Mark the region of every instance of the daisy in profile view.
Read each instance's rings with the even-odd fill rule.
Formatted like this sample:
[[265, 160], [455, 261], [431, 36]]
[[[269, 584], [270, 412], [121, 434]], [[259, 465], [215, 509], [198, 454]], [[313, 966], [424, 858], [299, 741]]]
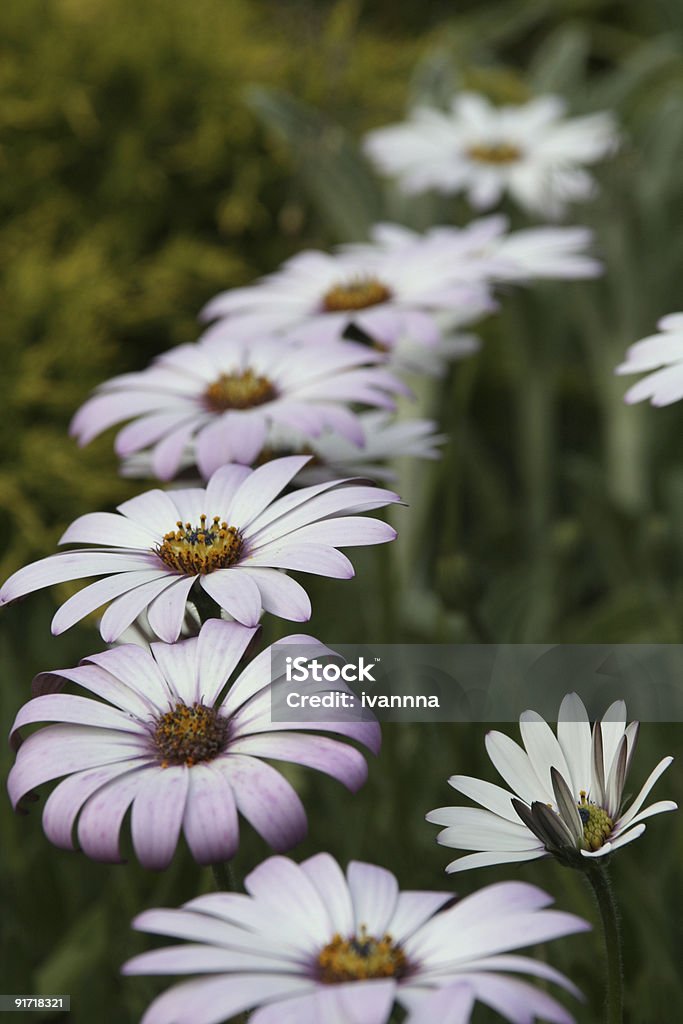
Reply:
[[624, 805], [624, 789], [638, 738], [639, 723], [626, 724], [626, 706], [622, 700], [610, 705], [602, 719], [591, 727], [584, 704], [576, 694], [568, 694], [561, 703], [556, 735], [539, 714], [528, 710], [519, 717], [523, 748], [502, 732], [492, 731], [485, 737], [488, 755], [509, 789], [470, 776], [451, 776], [448, 784], [480, 806], [447, 806], [428, 813], [427, 820], [444, 827], [437, 841], [448, 848], [475, 851], [450, 863], [446, 871], [455, 872], [482, 866], [532, 860], [550, 854], [569, 866], [580, 867], [602, 859], [640, 837], [645, 830], [644, 820], [656, 814], [677, 809], [675, 802], [666, 799], [643, 807], [654, 785], [674, 759], [666, 756], [655, 767], [635, 798]]
[[507, 193], [523, 210], [551, 218], [562, 217], [568, 204], [590, 198], [595, 192], [595, 182], [585, 168], [607, 156], [618, 145], [614, 119], [608, 112], [567, 119], [564, 99], [554, 95], [539, 96], [522, 105], [494, 106], [484, 95], [464, 91], [454, 97], [448, 111], [425, 107], [415, 109], [406, 122], [377, 129], [366, 136], [365, 151], [381, 171], [397, 178], [405, 193], [419, 193], [432, 189], [448, 194], [465, 193], [471, 205], [478, 210], [492, 209]]

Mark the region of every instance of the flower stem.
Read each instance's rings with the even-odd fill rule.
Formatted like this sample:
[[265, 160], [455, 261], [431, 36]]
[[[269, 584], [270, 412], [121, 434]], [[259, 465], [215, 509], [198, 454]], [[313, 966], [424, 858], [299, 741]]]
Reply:
[[216, 887], [220, 891], [236, 891], [236, 880], [231, 864], [224, 862], [219, 862], [211, 865]]
[[585, 872], [598, 906], [601, 919], [606, 957], [607, 979], [605, 1024], [623, 1024], [623, 974], [621, 942], [617, 908], [607, 868], [603, 867], [591, 867]]

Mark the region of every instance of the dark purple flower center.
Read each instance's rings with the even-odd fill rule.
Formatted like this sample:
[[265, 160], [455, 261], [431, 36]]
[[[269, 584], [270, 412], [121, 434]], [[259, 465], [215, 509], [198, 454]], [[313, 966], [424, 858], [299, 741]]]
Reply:
[[162, 767], [185, 764], [189, 767], [198, 763], [213, 760], [224, 750], [228, 737], [229, 720], [220, 716], [217, 709], [198, 703], [190, 705], [179, 703], [174, 709], [162, 715], [157, 721], [154, 733], [154, 740]]
[[467, 149], [467, 154], [471, 159], [481, 163], [486, 163], [496, 165], [503, 165], [518, 162], [522, 156], [522, 152], [520, 148], [513, 144], [505, 142], [499, 142], [495, 143], [482, 143], [473, 145]]
[[242, 549], [242, 538], [238, 529], [215, 516], [209, 526], [207, 516], [201, 514], [199, 527], [188, 523], [176, 522], [177, 529], [166, 534], [161, 545], [156, 548], [156, 553], [163, 563], [171, 569], [188, 575], [207, 574], [219, 569], [231, 566], [238, 560]]
[[362, 277], [334, 286], [324, 295], [322, 305], [325, 312], [342, 312], [359, 310], [383, 303], [392, 297], [391, 290], [378, 279], [370, 277]]
[[347, 939], [338, 934], [323, 948], [317, 959], [320, 980], [326, 984], [337, 984], [351, 981], [393, 977], [398, 978], [403, 977], [407, 970], [407, 962], [405, 954], [400, 946], [394, 943], [390, 935], [377, 939], [368, 935], [365, 926], [361, 926], [360, 935]]
[[278, 396], [275, 387], [267, 377], [255, 374], [252, 369], [247, 369], [241, 373], [221, 374], [216, 381], [209, 385], [204, 394], [205, 404], [211, 412], [222, 412], [230, 410], [241, 410], [261, 405], [274, 400]]

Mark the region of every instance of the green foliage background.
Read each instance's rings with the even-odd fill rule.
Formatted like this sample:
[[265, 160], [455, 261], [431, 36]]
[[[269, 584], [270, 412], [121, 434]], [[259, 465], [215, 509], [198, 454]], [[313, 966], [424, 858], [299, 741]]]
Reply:
[[[502, 314], [485, 325], [482, 355], [457, 367], [441, 385], [418, 385], [420, 409], [435, 413], [452, 438], [438, 466], [402, 466], [401, 487], [412, 505], [395, 516], [402, 535], [394, 549], [364, 553], [354, 582], [317, 581], [311, 630], [329, 642], [497, 640], [511, 642], [681, 642], [683, 635], [683, 410], [624, 407], [624, 382], [611, 373], [628, 344], [652, 330], [657, 316], [681, 307], [683, 167], [683, 5], [680, 1], [512, 0], [332, 2], [256, 0], [6, 0], [0, 8], [0, 305], [3, 311], [0, 442], [1, 576], [51, 551], [66, 524], [83, 512], [112, 507], [137, 489], [118, 478], [109, 435], [81, 451], [66, 436], [69, 419], [94, 385], [114, 373], [143, 367], [156, 352], [196, 336], [195, 312], [217, 290], [249, 281], [301, 247], [359, 238], [379, 216], [420, 225], [464, 216], [458, 203], [426, 197], [409, 204], [372, 178], [353, 141], [366, 129], [400, 117], [410, 98], [439, 102], [462, 83], [511, 99], [542, 89], [563, 91], [575, 112], [614, 107], [624, 127], [625, 145], [602, 174], [602, 197], [572, 217], [595, 228], [608, 273], [598, 282], [543, 287], [505, 298]], [[41, 832], [39, 810], [15, 817], [5, 801], [0, 807], [0, 992], [71, 992], [73, 1024], [136, 1022], [158, 984], [150, 979], [120, 980], [117, 966], [147, 942], [129, 930], [129, 920], [144, 906], [179, 903], [212, 884], [183, 851], [163, 877], [128, 866], [103, 867], [51, 848]], [[298, 855], [329, 847], [339, 858], [372, 858], [395, 869], [405, 887], [442, 887], [447, 856], [422, 820], [425, 811], [449, 800], [445, 779], [455, 771], [494, 778], [483, 752], [484, 725], [386, 727], [384, 750], [357, 798], [308, 772], [292, 773], [310, 811], [310, 837]], [[631, 1024], [678, 1020], [683, 1010], [680, 973], [682, 828], [679, 814], [656, 820], [613, 867], [626, 931], [627, 1011]], [[0, 716], [8, 729], [36, 671], [70, 663], [102, 646], [92, 624], [51, 639], [48, 624], [61, 595], [55, 591], [4, 611], [0, 625]], [[590, 899], [573, 875], [547, 862], [456, 878], [458, 892], [511, 875], [538, 881], [565, 907], [594, 918]], [[570, 939], [547, 952], [585, 990], [589, 1002], [576, 1013], [583, 1024], [600, 1020], [600, 964], [597, 939]], [[683, 754], [681, 723], [646, 727], [633, 774], [637, 785], [663, 753]], [[246, 828], [237, 871], [247, 871], [267, 851]], [[662, 797], [683, 797], [679, 760], [657, 788]]]

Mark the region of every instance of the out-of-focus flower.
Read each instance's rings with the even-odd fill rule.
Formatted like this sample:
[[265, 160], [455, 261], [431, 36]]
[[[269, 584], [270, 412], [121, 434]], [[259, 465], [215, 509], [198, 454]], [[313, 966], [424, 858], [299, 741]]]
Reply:
[[569, 981], [546, 964], [507, 951], [587, 930], [589, 924], [573, 915], [547, 909], [552, 900], [539, 888], [518, 882], [495, 884], [452, 904], [452, 893], [399, 892], [396, 877], [381, 867], [352, 861], [345, 876], [330, 854], [319, 854], [298, 865], [284, 857], [271, 857], [245, 879], [247, 894], [215, 893], [192, 900], [179, 910], [152, 909], [143, 913], [133, 922], [136, 929], [191, 940], [191, 944], [161, 948], [136, 957], [123, 966], [124, 973], [197, 975], [160, 995], [145, 1013], [141, 1024], [218, 1024], [253, 1006], [250, 1024], [386, 1024], [396, 1001], [410, 1011], [417, 1011], [433, 991], [458, 981], [468, 984], [474, 996], [517, 1024], [537, 1015], [554, 1024], [569, 1024], [573, 1017], [549, 995], [502, 972], [522, 973], [552, 981], [578, 994]]
[[[602, 274], [603, 264], [591, 254], [593, 234], [589, 228], [546, 226], [509, 231], [509, 220], [505, 215], [496, 214], [471, 221], [466, 227], [438, 226], [420, 234], [407, 228], [381, 224], [373, 228], [373, 242], [398, 256], [418, 244], [426, 248], [442, 246], [446, 243], [460, 250], [463, 256], [476, 261], [483, 261], [486, 268], [486, 280], [492, 285], [505, 282], [530, 283], [540, 279], [564, 280], [591, 278]], [[359, 255], [369, 247], [361, 244], [348, 248]]]
[[105, 576], [68, 599], [53, 617], [52, 632], [59, 634], [104, 604], [110, 603], [99, 624], [104, 641], [113, 642], [144, 610], [153, 633], [172, 644], [181, 632], [191, 588], [198, 587], [243, 625], [256, 626], [263, 610], [293, 621], [306, 621], [312, 612], [306, 591], [282, 570], [294, 569], [335, 578], [352, 578], [353, 564], [336, 548], [390, 542], [397, 532], [381, 520], [356, 515], [400, 500], [390, 491], [350, 481], [331, 481], [276, 498], [311, 458], [305, 455], [276, 459], [255, 470], [232, 464], [216, 471], [205, 488], [148, 491], [118, 506], [118, 513], [89, 513], [74, 521], [59, 543], [86, 543], [95, 546], [56, 554], [17, 570], [0, 589], [0, 604], [6, 604], [33, 591], [62, 582], [96, 576]]
[[[205, 320], [221, 319], [206, 332], [205, 338], [228, 338], [232, 326], [251, 331], [266, 329], [292, 333], [293, 337], [318, 344], [339, 338], [353, 325], [390, 356], [403, 343], [427, 347], [436, 345], [444, 334], [443, 322], [447, 322], [448, 332], [475, 321], [495, 308], [487, 282], [491, 274], [490, 259], [482, 253], [474, 256], [468, 235], [439, 237], [415, 236], [397, 251], [384, 245], [374, 231], [372, 244], [343, 247], [333, 254], [315, 251], [302, 252], [286, 262], [279, 271], [249, 286], [220, 293], [202, 310]], [[400, 227], [382, 226], [381, 231], [403, 231]]]
[[[276, 851], [288, 850], [306, 835], [306, 817], [301, 801], [289, 783], [263, 759], [287, 761], [324, 771], [355, 791], [364, 783], [368, 771], [363, 755], [352, 746], [317, 732], [333, 732], [359, 741], [376, 753], [380, 743], [379, 725], [373, 721], [311, 724], [274, 722], [271, 715], [271, 648], [266, 649], [230, 681], [256, 630], [212, 619], [203, 626], [199, 636], [173, 645], [154, 644], [146, 651], [135, 645], [121, 646], [87, 658], [80, 666], [38, 676], [34, 684], [39, 694], [20, 709], [11, 732], [17, 744], [20, 729], [38, 723], [56, 723], [34, 732], [21, 743], [7, 785], [14, 806], [37, 786], [62, 778], [45, 803], [43, 825], [48, 838], [60, 848], [74, 849], [74, 826], [80, 848], [89, 856], [100, 861], [120, 861], [119, 836], [125, 816], [130, 808], [132, 841], [137, 857], [146, 868], [163, 869], [170, 863], [182, 830], [194, 858], [203, 865], [231, 859], [239, 845], [238, 810]], [[310, 636], [290, 636], [278, 643], [304, 645], [307, 652], [325, 655], [329, 650]], [[75, 683], [93, 697], [54, 692], [66, 680]], [[330, 692], [341, 688], [330, 682]]]
[[410, 393], [403, 383], [376, 363], [384, 362], [382, 355], [365, 346], [344, 341], [302, 350], [299, 345], [281, 338], [243, 337], [233, 329], [218, 343], [204, 342], [180, 346], [162, 355], [145, 371], [123, 375], [105, 382], [74, 416], [70, 432], [84, 445], [112, 425], [132, 420], [117, 436], [116, 451], [123, 457], [142, 450], [151, 452], [153, 474], [163, 480], [174, 478], [189, 447], [205, 480], [220, 466], [233, 461], [249, 465], [258, 459], [272, 426], [295, 429], [309, 441], [331, 428], [357, 445], [364, 443], [363, 431], [349, 403], [393, 409], [393, 395]]
[[457, 983], [442, 988], [419, 1002], [416, 1009], [406, 1020], [406, 1024], [452, 1024], [469, 1024], [475, 1001], [474, 994], [470, 986], [466, 983]]
[[426, 820], [446, 827], [437, 840], [445, 846], [477, 852], [453, 861], [446, 870], [453, 872], [488, 865], [530, 860], [551, 854], [572, 867], [586, 867], [588, 860], [600, 859], [638, 838], [645, 831], [644, 818], [677, 808], [673, 801], [660, 801], [642, 809], [649, 792], [674, 758], [666, 757], [659, 762], [634, 800], [626, 807], [622, 806], [624, 787], [634, 753], [639, 727], [637, 721], [626, 726], [626, 708], [623, 701], [614, 702], [591, 730], [585, 706], [576, 694], [566, 695], [559, 710], [557, 736], [537, 712], [525, 711], [519, 719], [524, 749], [503, 733], [492, 731], [485, 737], [488, 756], [512, 792], [480, 779], [455, 775], [448, 780], [454, 789], [478, 803], [480, 807], [442, 807], [429, 813]]
[[382, 172], [397, 177], [402, 188], [412, 194], [434, 189], [447, 194], [464, 192], [475, 209], [491, 209], [507, 192], [525, 210], [553, 218], [562, 216], [568, 203], [589, 199], [596, 189], [593, 179], [583, 167], [599, 161], [615, 149], [618, 141], [614, 118], [607, 112], [576, 118], [565, 118], [566, 103], [559, 96], [542, 96], [520, 106], [494, 106], [482, 95], [465, 91], [454, 97], [449, 112], [424, 107], [416, 109], [406, 122], [372, 131], [365, 139], [366, 152]]
[[[358, 414], [365, 439], [363, 446], [359, 447], [339, 434], [330, 431], [312, 441], [293, 430], [272, 428], [260, 458], [265, 461], [293, 453], [306, 453], [311, 455], [311, 460], [293, 480], [293, 485], [302, 486], [347, 475], [362, 476], [379, 481], [394, 481], [397, 475], [386, 462], [399, 457], [408, 456], [426, 459], [439, 459], [439, 448], [447, 439], [446, 435], [437, 434], [435, 421], [418, 419], [399, 419], [384, 410]], [[148, 478], [153, 475], [151, 455], [146, 451], [126, 458], [121, 465], [121, 475], [132, 478]], [[181, 460], [179, 471], [191, 474], [195, 465], [191, 450], [187, 450]]]
[[616, 374], [648, 373], [647, 375], [626, 392], [625, 401], [631, 404], [650, 399], [652, 406], [664, 406], [680, 400], [683, 396], [683, 313], [668, 314], [658, 321], [659, 333], [647, 337], [631, 346], [627, 352], [625, 361], [617, 367]]

